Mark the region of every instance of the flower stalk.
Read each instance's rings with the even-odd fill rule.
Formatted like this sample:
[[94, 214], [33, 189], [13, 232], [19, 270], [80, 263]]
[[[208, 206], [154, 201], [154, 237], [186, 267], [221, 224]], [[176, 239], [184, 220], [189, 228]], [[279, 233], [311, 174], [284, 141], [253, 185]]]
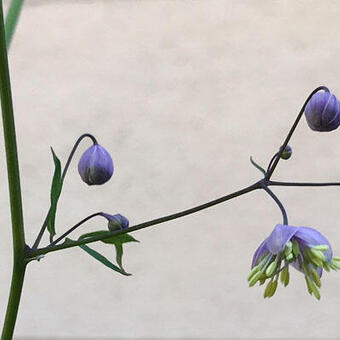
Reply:
[[12, 226], [13, 248], [13, 267], [10, 293], [1, 339], [6, 340], [12, 338], [20, 301], [25, 272], [25, 240], [23, 218], [19, 170], [14, 119], [8, 62], [4, 21], [3, 14], [3, 7], [1, 1], [0, 9], [0, 88], [2, 116], [8, 177], [9, 192]]

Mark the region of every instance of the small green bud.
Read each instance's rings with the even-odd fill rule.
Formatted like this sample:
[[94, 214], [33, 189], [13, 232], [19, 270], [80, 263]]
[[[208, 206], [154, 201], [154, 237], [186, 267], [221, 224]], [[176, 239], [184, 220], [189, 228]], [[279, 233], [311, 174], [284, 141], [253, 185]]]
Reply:
[[321, 261], [323, 262], [327, 260], [326, 259], [325, 256], [321, 250], [316, 250], [315, 248], [311, 248], [310, 251], [310, 252], [312, 256], [312, 258], [316, 258]]
[[288, 242], [285, 247], [284, 252], [285, 256], [287, 260], [291, 260], [293, 257], [292, 251], [293, 247], [292, 242]]
[[253, 267], [247, 279], [249, 281], [253, 278], [256, 273], [260, 270], [260, 266], [258, 265], [257, 265]]
[[325, 251], [329, 250], [329, 246], [327, 245], [316, 245], [318, 246], [314, 246], [313, 249], [319, 250], [321, 251]]
[[292, 153], [292, 148], [288, 145], [287, 145], [281, 155], [281, 158], [285, 160], [287, 160], [291, 157]]
[[315, 269], [311, 269], [312, 278], [315, 283], [319, 289], [321, 286], [321, 281], [319, 276]]
[[295, 257], [296, 257], [299, 255], [300, 249], [299, 251], [299, 246], [297, 242], [298, 241], [293, 240], [292, 243], [292, 251]]
[[285, 265], [285, 266], [281, 272], [280, 276], [280, 280], [282, 284], [286, 287], [289, 283], [290, 276], [289, 271], [288, 265]]
[[330, 272], [330, 268], [331, 269], [329, 264], [327, 263], [329, 262], [324, 262], [323, 264], [323, 268], [328, 272]]
[[251, 287], [255, 285], [257, 281], [261, 278], [262, 274], [262, 272], [260, 271], [256, 273], [249, 281], [249, 287]]
[[332, 259], [332, 263], [331, 261], [330, 267], [334, 270], [339, 270], [340, 268], [340, 262], [335, 260], [334, 259], [333, 257]]
[[275, 271], [277, 266], [277, 262], [275, 261], [273, 261], [267, 268], [265, 273], [267, 277], [271, 277], [274, 272]]
[[305, 276], [306, 281], [309, 293], [314, 295], [318, 300], [320, 300], [320, 296], [321, 297], [318, 289], [312, 280], [307, 276]]
[[277, 280], [273, 281], [270, 281], [267, 286], [264, 292], [264, 298], [268, 297], [272, 297], [275, 293], [277, 288]]
[[339, 262], [340, 262], [340, 257], [334, 257], [333, 256], [332, 261]]
[[277, 286], [277, 281], [270, 281], [267, 285], [264, 292], [264, 298], [268, 297], [272, 297], [275, 293]]

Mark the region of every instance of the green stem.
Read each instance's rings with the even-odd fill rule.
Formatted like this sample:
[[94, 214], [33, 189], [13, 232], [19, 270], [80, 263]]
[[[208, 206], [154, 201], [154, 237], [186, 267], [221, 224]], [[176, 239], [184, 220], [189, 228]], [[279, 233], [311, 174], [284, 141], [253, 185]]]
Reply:
[[[63, 182], [65, 178], [66, 174], [71, 162], [76, 150], [83, 139], [87, 137], [91, 139], [93, 143], [94, 144], [98, 144], [96, 138], [92, 135], [88, 133], [85, 133], [79, 137], [74, 145], [72, 150], [69, 156], [61, 176], [61, 181]], [[50, 211], [50, 207], [49, 210], [41, 228], [35, 241], [32, 247], [33, 250], [37, 249], [39, 245], [45, 231], [46, 231], [47, 225], [49, 218]]]
[[7, 307], [6, 315], [1, 336], [1, 340], [8, 340], [12, 339], [16, 321], [22, 290], [24, 279], [26, 265], [22, 261], [18, 261], [17, 265], [14, 263], [13, 269], [11, 285], [9, 299]]
[[5, 143], [9, 190], [9, 195], [12, 225], [13, 245], [13, 267], [12, 280], [9, 299], [1, 339], [8, 340], [12, 338], [23, 284], [25, 269], [24, 259], [25, 257], [25, 241], [23, 221], [21, 193], [16, 141], [15, 128], [10, 82], [6, 44], [4, 20], [3, 19], [3, 9], [1, 0], [0, 5], [0, 89], [4, 136]]
[[85, 239], [85, 240], [72, 241], [68, 241], [62, 244], [58, 245], [50, 246], [42, 248], [35, 250], [31, 250], [28, 254], [27, 258], [33, 258], [37, 256], [60, 250], [94, 242], [100, 241], [118, 235], [128, 233], [149, 227], [154, 225], [159, 224], [182, 217], [189, 215], [208, 208], [226, 201], [237, 197], [255, 190], [261, 188], [261, 180], [247, 187], [227, 195], [214, 200], [189, 209], [165, 216], [152, 220], [138, 224], [127, 229], [117, 231], [107, 234], [104, 236], [97, 236]]
[[21, 11], [23, 3], [23, 0], [12, 0], [6, 17], [5, 27], [6, 37], [7, 48], [9, 49], [12, 40]]

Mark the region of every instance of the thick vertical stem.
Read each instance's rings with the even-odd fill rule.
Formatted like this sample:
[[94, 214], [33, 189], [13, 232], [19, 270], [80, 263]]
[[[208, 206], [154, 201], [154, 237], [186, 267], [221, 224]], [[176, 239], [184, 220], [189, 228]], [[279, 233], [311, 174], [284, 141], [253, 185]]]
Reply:
[[9, 299], [2, 333], [1, 340], [8, 340], [12, 338], [18, 310], [21, 294], [25, 271], [25, 242], [23, 220], [19, 171], [13, 110], [8, 63], [6, 44], [2, 2], [1, 0], [0, 5], [0, 89], [2, 113], [7, 167], [9, 188], [10, 204], [12, 224], [13, 246], [13, 267], [12, 280]]
[[26, 266], [23, 261], [18, 261], [18, 264], [14, 263], [12, 277], [10, 292], [7, 308], [6, 315], [4, 322], [1, 338], [1, 340], [8, 340], [12, 339], [16, 321], [22, 290], [24, 280], [25, 270]]

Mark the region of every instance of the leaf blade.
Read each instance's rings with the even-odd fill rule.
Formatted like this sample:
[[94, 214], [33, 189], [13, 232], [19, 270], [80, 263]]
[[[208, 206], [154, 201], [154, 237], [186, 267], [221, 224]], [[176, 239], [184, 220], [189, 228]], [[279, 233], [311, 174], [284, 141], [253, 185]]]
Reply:
[[61, 163], [57, 156], [56, 155], [52, 147], [51, 146], [51, 150], [53, 157], [55, 168], [52, 181], [51, 188], [50, 198], [51, 204], [48, 216], [47, 227], [48, 232], [49, 230], [50, 236], [54, 236], [56, 234], [55, 229], [55, 221], [57, 205], [61, 192], [63, 183], [61, 176]]
[[132, 274], [127, 273], [116, 266], [111, 262], [104, 256], [99, 253], [86, 245], [80, 245], [78, 246], [82, 249], [92, 257], [103, 264], [105, 266], [121, 274], [126, 276], [130, 276]]

